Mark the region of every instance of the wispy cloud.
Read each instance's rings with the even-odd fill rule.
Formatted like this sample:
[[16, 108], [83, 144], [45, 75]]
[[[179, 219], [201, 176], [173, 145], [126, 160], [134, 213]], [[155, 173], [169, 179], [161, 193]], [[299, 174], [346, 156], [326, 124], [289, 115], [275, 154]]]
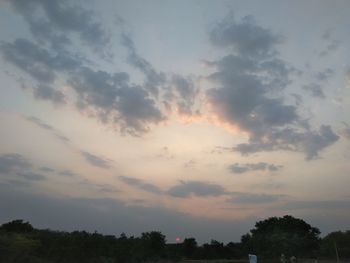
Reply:
[[126, 184], [135, 187], [144, 191], [149, 192], [155, 194], [162, 194], [163, 192], [159, 187], [153, 184], [145, 182], [143, 180], [131, 177], [123, 176], [121, 176], [117, 177]]
[[9, 179], [13, 178], [13, 176], [17, 176], [25, 179], [30, 181], [33, 180], [35, 181], [42, 180], [46, 179], [46, 176], [36, 172], [32, 163], [21, 155], [19, 154], [4, 154], [0, 155], [0, 174], [4, 175], [5, 177]]
[[202, 197], [214, 196], [218, 196], [226, 194], [227, 192], [222, 186], [217, 184], [198, 181], [181, 181], [176, 185], [170, 188], [166, 193], [171, 196], [175, 197], [184, 198], [189, 197], [192, 195]]
[[242, 164], [236, 163], [229, 166], [228, 169], [233, 173], [239, 174], [248, 172], [253, 171], [267, 171], [274, 172], [279, 170], [284, 166], [279, 165], [271, 164], [264, 162], [260, 162], [258, 163], [248, 163]]
[[231, 197], [227, 199], [227, 202], [234, 204], [242, 205], [243, 204], [252, 205], [257, 204], [269, 204], [277, 202], [275, 201], [280, 201], [285, 199], [287, 195], [269, 194], [259, 194], [255, 193], [239, 192], [231, 192]]
[[109, 169], [111, 166], [109, 161], [103, 158], [93, 154], [86, 151], [81, 151], [80, 153], [88, 163], [92, 165], [100, 168]]
[[65, 143], [69, 143], [71, 141], [67, 137], [63, 135], [57, 130], [52, 126], [48, 124], [36, 117], [32, 116], [27, 116], [24, 118], [28, 121], [49, 132], [54, 136], [61, 141]]

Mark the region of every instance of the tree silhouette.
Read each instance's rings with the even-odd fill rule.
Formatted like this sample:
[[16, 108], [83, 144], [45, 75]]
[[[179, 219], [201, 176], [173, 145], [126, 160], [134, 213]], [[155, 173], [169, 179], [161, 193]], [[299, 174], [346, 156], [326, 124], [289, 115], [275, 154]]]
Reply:
[[193, 256], [198, 246], [195, 238], [185, 238], [182, 244], [184, 256], [187, 258], [193, 258]]
[[259, 254], [266, 258], [278, 258], [282, 253], [288, 256], [298, 256], [296, 257], [304, 256], [309, 257], [314, 255], [319, 246], [319, 240], [320, 231], [316, 228], [311, 226], [301, 219], [298, 219], [288, 215], [283, 217], [272, 217], [262, 221], [260, 221], [255, 224], [255, 228], [250, 231], [250, 234], [244, 235], [242, 238], [242, 243], [248, 252]]
[[19, 220], [14, 220], [8, 223], [3, 224], [0, 228], [0, 230], [4, 230], [6, 232], [26, 233], [33, 231], [34, 229], [30, 223], [28, 222], [24, 222], [23, 220], [17, 219]]

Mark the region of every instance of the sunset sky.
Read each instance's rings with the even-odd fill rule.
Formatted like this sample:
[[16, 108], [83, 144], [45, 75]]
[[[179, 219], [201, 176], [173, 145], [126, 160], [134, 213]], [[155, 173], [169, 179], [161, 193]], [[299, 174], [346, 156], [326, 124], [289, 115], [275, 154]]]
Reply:
[[0, 7], [0, 223], [19, 218], [30, 221], [36, 227], [71, 231], [77, 229], [119, 235], [122, 231], [129, 235], [138, 235], [143, 231], [160, 230], [167, 236], [168, 242], [175, 242], [176, 237], [196, 237], [200, 243], [216, 239], [222, 241], [237, 241], [259, 220], [272, 216], [291, 215], [302, 218], [325, 234], [331, 231], [350, 229], [350, 36], [350, 0], [242, 1], [181, 0], [123, 1], [108, 0], [94, 1], [0, 0]]

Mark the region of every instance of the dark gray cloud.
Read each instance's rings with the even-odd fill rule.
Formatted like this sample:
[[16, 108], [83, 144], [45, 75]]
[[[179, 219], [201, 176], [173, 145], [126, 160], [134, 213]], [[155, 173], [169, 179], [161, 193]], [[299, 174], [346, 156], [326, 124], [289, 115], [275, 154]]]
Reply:
[[119, 90], [124, 87], [124, 88], [128, 88], [129, 75], [123, 72], [111, 74], [107, 72], [103, 71], [93, 71], [92, 69], [84, 67], [85, 68], [80, 69], [79, 74], [72, 76], [69, 82], [74, 90], [76, 91], [79, 96], [78, 101], [78, 105], [81, 107], [85, 107], [90, 105], [95, 106], [100, 109], [108, 111], [112, 111], [116, 107], [117, 99], [119, 95]]
[[270, 31], [261, 27], [251, 18], [247, 17], [237, 22], [229, 16], [210, 31], [210, 38], [214, 46], [226, 48], [230, 53], [219, 60], [206, 63], [217, 71], [207, 77], [216, 86], [206, 91], [207, 98], [214, 111], [223, 121], [237, 126], [249, 134], [249, 142], [236, 145], [233, 150], [245, 154], [263, 151], [288, 150], [304, 152], [307, 160], [318, 158], [318, 152], [338, 141], [338, 136], [333, 132], [331, 126], [323, 125], [318, 130], [312, 131], [308, 122], [299, 115], [296, 106], [287, 104], [283, 96], [283, 90], [290, 84], [289, 75], [296, 70], [277, 57], [278, 53], [276, 46], [282, 38], [275, 35]]
[[45, 166], [41, 167], [40, 166], [39, 170], [46, 173], [51, 173], [56, 171], [52, 168]]
[[325, 48], [318, 54], [322, 57], [326, 56], [330, 54], [331, 54], [339, 49], [341, 43], [342, 42], [334, 38], [332, 29], [326, 29], [323, 33], [321, 37], [323, 41], [325, 44]]
[[96, 186], [100, 187], [99, 188], [98, 190], [103, 193], [118, 193], [121, 191], [112, 186], [104, 184], [100, 184]]
[[[269, 85], [269, 83], [281, 82], [288, 82], [288, 80], [278, 80], [274, 78], [267, 83], [257, 75], [262, 74], [266, 74], [265, 69], [259, 69], [260, 61], [255, 61], [241, 56], [229, 55], [213, 64], [219, 70], [208, 77], [214, 84], [218, 84], [222, 87], [208, 90], [207, 96], [214, 110], [220, 117], [229, 122], [237, 124], [244, 129], [255, 133], [254, 136], [260, 136], [273, 127], [279, 127], [288, 124], [296, 123], [299, 118], [294, 105], [285, 105], [282, 98], [271, 98], [269, 94], [274, 88], [274, 84]], [[287, 76], [278, 76], [278, 78], [284, 79]], [[267, 67], [266, 71], [271, 71]]]
[[255, 218], [246, 218], [243, 220], [226, 220], [214, 219], [192, 216], [162, 207], [152, 206], [131, 205], [120, 200], [108, 198], [95, 199], [91, 198], [71, 198], [67, 197], [59, 198], [37, 194], [29, 194], [22, 191], [16, 191], [12, 188], [0, 185], [0, 211], [6, 211], [6, 213], [0, 213], [0, 223], [4, 223], [17, 218], [27, 220], [38, 228], [48, 228], [65, 231], [82, 230], [92, 232], [97, 231], [106, 234], [119, 236], [123, 232], [129, 235], [139, 236], [143, 232], [155, 230], [160, 231], [167, 236], [168, 242], [173, 242], [177, 236], [185, 237], [192, 236], [196, 237], [198, 242], [207, 242], [211, 239], [220, 240], [224, 242], [233, 241], [239, 241], [241, 235], [245, 234], [248, 230], [254, 226]]
[[198, 197], [218, 196], [223, 195], [227, 193], [225, 189], [220, 185], [198, 181], [181, 181], [176, 185], [170, 188], [167, 192], [167, 194], [168, 194], [175, 197], [183, 198], [190, 197], [191, 195], [200, 196]]
[[217, 184], [199, 181], [181, 181], [177, 184], [171, 187], [166, 191], [161, 190], [158, 186], [148, 183], [143, 180], [131, 177], [123, 176], [119, 176], [118, 178], [125, 183], [131, 186], [135, 187], [144, 191], [150, 192], [154, 194], [163, 194], [175, 197], [183, 198], [187, 198], [193, 196], [191, 195], [202, 197], [207, 197], [224, 195], [231, 194], [225, 190], [222, 186]]
[[66, 99], [65, 94], [60, 90], [53, 87], [53, 83], [57, 77], [57, 73], [67, 72], [71, 72], [81, 65], [80, 61], [71, 54], [67, 54], [62, 51], [59, 52], [45, 49], [26, 39], [19, 38], [12, 43], [4, 43], [0, 44], [0, 50], [5, 60], [23, 71], [33, 78], [38, 83], [34, 85], [26, 84], [22, 84], [23, 89], [24, 88], [30, 89], [34, 97], [40, 99], [52, 101], [55, 104], [66, 104]]
[[270, 48], [281, 42], [281, 36], [275, 35], [269, 30], [259, 26], [257, 24], [252, 16], [245, 16], [240, 22], [236, 22], [233, 16], [230, 15], [216, 25], [210, 32], [210, 39], [213, 44], [220, 47], [232, 47], [236, 52], [249, 57], [264, 57], [272, 55], [275, 50]]
[[27, 39], [19, 38], [12, 43], [2, 43], [0, 46], [0, 50], [5, 60], [9, 62], [28, 74], [41, 83], [50, 83], [54, 81], [56, 77], [56, 72], [64, 72], [71, 71], [77, 68], [81, 65], [81, 61], [73, 55], [61, 50], [54, 51], [43, 48]]
[[[137, 51], [131, 39], [123, 34], [123, 44], [128, 47], [129, 55], [129, 62], [147, 76], [145, 82], [142, 86], [130, 85], [128, 74], [123, 72], [111, 73], [100, 71], [95, 71], [85, 66], [86, 58], [72, 53], [68, 47], [73, 46], [71, 42], [71, 33], [77, 34], [82, 40], [95, 47], [104, 46], [109, 42], [105, 31], [100, 24], [93, 21], [93, 13], [73, 3], [67, 1], [51, 4], [41, 0], [32, 0], [26, 1], [16, 0], [9, 3], [24, 17], [29, 24], [32, 34], [40, 43], [20, 38], [11, 43], [4, 43], [0, 44], [0, 50], [5, 60], [25, 72], [37, 82], [35, 85], [21, 85], [31, 90], [35, 98], [49, 100], [56, 104], [66, 104], [66, 96], [60, 89], [56, 89], [55, 80], [60, 79], [68, 79], [68, 83], [77, 93], [77, 104], [80, 110], [92, 108], [96, 117], [105, 123], [118, 123], [121, 131], [135, 135], [139, 135], [149, 130], [149, 124], [156, 124], [165, 119], [152, 96], [157, 94], [159, 86], [165, 84], [165, 74], [157, 72], [150, 63], [138, 55]], [[51, 42], [52, 46], [44, 45], [40, 42]]]
[[124, 33], [122, 35], [122, 43], [128, 50], [129, 54], [128, 58], [128, 62], [134, 67], [144, 74], [146, 78], [144, 85], [145, 89], [149, 91], [152, 94], [156, 96], [159, 94], [159, 88], [166, 83], [166, 77], [165, 73], [161, 72], [157, 72], [152, 65], [148, 61], [138, 54], [134, 43], [131, 37], [128, 34]]
[[48, 42], [55, 47], [69, 43], [70, 41], [66, 34], [76, 34], [84, 42], [96, 50], [106, 46], [109, 42], [110, 38], [105, 29], [99, 22], [95, 21], [95, 15], [93, 12], [78, 4], [78, 2], [65, 0], [63, 1], [48, 2], [44, 0], [13, 0], [8, 1], [17, 12], [22, 15], [24, 19], [28, 22], [31, 33], [41, 42]]
[[19, 154], [4, 154], [0, 155], [0, 173], [8, 174], [13, 173], [17, 173], [15, 172], [21, 171], [32, 168], [32, 164], [21, 155]]
[[164, 192], [157, 186], [143, 181], [143, 180], [131, 177], [123, 176], [119, 176], [118, 178], [126, 184], [135, 187], [144, 191], [149, 192], [155, 194], [161, 194]]
[[350, 208], [350, 200], [298, 200], [300, 201], [295, 200], [291, 200], [284, 203], [275, 207], [275, 208], [283, 210], [336, 210], [334, 209], [349, 210]]
[[[151, 124], [156, 124], [166, 119], [161, 110], [156, 98], [159, 92], [159, 88], [166, 83], [166, 74], [156, 71], [150, 63], [139, 55], [132, 40], [129, 36], [122, 34], [123, 45], [127, 47], [129, 52], [128, 60], [130, 64], [141, 71], [145, 76], [145, 82], [141, 85], [130, 84], [128, 74], [124, 72], [111, 73], [103, 71], [97, 71], [86, 67], [88, 61], [84, 56], [73, 53], [75, 40], [71, 42], [72, 33], [76, 34], [90, 45], [105, 45], [108, 41], [106, 34], [101, 25], [93, 21], [93, 13], [68, 1], [51, 4], [41, 0], [17, 0], [9, 2], [27, 21], [36, 42], [21, 37], [10, 43], [0, 43], [0, 50], [5, 60], [29, 75], [36, 83], [32, 85], [27, 82], [21, 86], [30, 90], [35, 98], [51, 101], [55, 104], [65, 104], [70, 100], [56, 84], [59, 80], [67, 81], [70, 87], [77, 93], [76, 103], [80, 111], [89, 109], [90, 115], [97, 118], [104, 123], [118, 124], [121, 132], [139, 136], [148, 131]], [[45, 45], [46, 41], [52, 45]]]
[[78, 75], [71, 78], [69, 82], [78, 95], [77, 105], [82, 109], [90, 107], [94, 108], [97, 112], [97, 116], [104, 122], [110, 121], [119, 124], [121, 131], [136, 135], [149, 131], [149, 124], [155, 124], [165, 119], [160, 110], [158, 109], [154, 100], [150, 98], [148, 92], [140, 86], [129, 85], [129, 75], [123, 72], [111, 74], [103, 71], [93, 71], [87, 68], [83, 68]]
[[55, 75], [51, 68], [52, 67], [47, 67], [47, 56], [50, 56], [46, 50], [39, 50], [37, 46], [33, 44], [29, 41], [25, 39], [18, 39], [13, 43], [2, 43], [0, 47], [1, 48], [1, 52], [5, 60], [11, 63], [34, 78], [40, 81], [45, 82], [51, 82], [55, 79]]
[[249, 163], [241, 164], [237, 163], [233, 164], [228, 167], [231, 172], [239, 174], [244, 173], [251, 171], [268, 171], [272, 172], [277, 171], [283, 167], [280, 165], [271, 164], [263, 162], [258, 162], [260, 163]]
[[192, 79], [190, 78], [176, 74], [172, 76], [171, 84], [173, 85], [172, 95], [172, 99], [176, 101], [176, 106], [179, 114], [188, 115], [199, 114], [199, 109], [195, 110], [194, 108], [199, 91]]
[[23, 178], [29, 180], [43, 180], [47, 178], [43, 175], [34, 171], [33, 170], [33, 165], [25, 158], [22, 155], [18, 154], [4, 154], [0, 155], [0, 173], [6, 176], [6, 177], [15, 175]]
[[81, 154], [88, 163], [94, 166], [101, 168], [107, 169], [111, 167], [110, 165], [110, 161], [109, 161], [105, 159], [90, 153], [86, 151], [80, 151]]
[[58, 174], [63, 176], [74, 177], [72, 176], [77, 176], [77, 174], [69, 170], [64, 170], [62, 172], [61, 170]]
[[15, 173], [19, 176], [29, 180], [43, 180], [47, 178], [43, 175], [42, 174], [30, 171], [22, 171]]
[[309, 92], [314, 97], [318, 98], [325, 99], [325, 94], [324, 94], [322, 86], [320, 84], [312, 83], [313, 84], [304, 85], [301, 87], [305, 90]]
[[44, 122], [38, 118], [33, 116], [28, 116], [26, 117], [25, 118], [25, 119], [35, 124], [41, 128], [45, 129], [49, 131], [55, 131], [55, 129], [50, 125]]
[[39, 127], [48, 131], [57, 138], [65, 143], [71, 142], [70, 141], [67, 137], [66, 137], [61, 134], [60, 133], [60, 132], [50, 125], [46, 123], [40, 119], [36, 117], [32, 116], [25, 116], [24, 118], [28, 121], [38, 126]]
[[273, 203], [277, 201], [279, 201], [286, 197], [285, 195], [264, 194], [245, 193], [241, 192], [231, 192], [231, 197], [227, 199], [227, 203], [228, 202], [232, 204], [260, 204], [266, 204]]
[[329, 78], [330, 78], [335, 74], [334, 70], [330, 68], [326, 68], [325, 70], [321, 71], [316, 74], [316, 79], [321, 82], [324, 82], [329, 80]]
[[326, 68], [325, 70], [318, 72], [315, 75], [316, 83], [312, 83], [305, 85], [302, 86], [302, 90], [303, 89], [309, 92], [312, 96], [316, 98], [325, 99], [326, 97], [324, 91], [324, 85], [327, 84], [328, 80], [334, 75], [334, 70], [330, 69], [331, 68]]
[[109, 184], [103, 184], [88, 180], [87, 178], [82, 179], [78, 177], [79, 175], [67, 170], [68, 171], [74, 174], [71, 176], [70, 177], [74, 176], [76, 180], [78, 186], [82, 186], [86, 191], [86, 189], [99, 193], [104, 193], [106, 194], [117, 193], [121, 191], [114, 186]]
[[39, 99], [48, 100], [54, 103], [55, 104], [65, 104], [65, 95], [59, 90], [57, 90], [48, 85], [40, 84], [39, 84], [35, 87], [33, 87], [33, 94], [35, 98]]
[[299, 132], [297, 130], [290, 128], [283, 129], [279, 131], [273, 130], [270, 133], [266, 134], [265, 141], [260, 140], [250, 139], [250, 143], [244, 143], [236, 145], [232, 150], [237, 151], [243, 154], [249, 154], [257, 152], [266, 151], [283, 150], [304, 152], [306, 160], [318, 159], [320, 151], [338, 141], [339, 136], [333, 132], [331, 126], [326, 125], [322, 125], [317, 132], [313, 131]]
[[26, 181], [14, 180], [15, 179], [10, 179], [8, 180], [4, 183], [0, 183], [1, 184], [5, 187], [11, 188], [15, 187], [13, 188], [21, 187], [19, 188], [23, 188], [25, 187], [26, 189], [31, 186], [30, 182]]
[[83, 60], [63, 50], [57, 50], [53, 51], [42, 48], [26, 39], [18, 39], [11, 43], [4, 43], [0, 45], [0, 50], [6, 60], [31, 76], [38, 82], [36, 85], [23, 85], [23, 87], [30, 89], [35, 98], [47, 100], [51, 101], [56, 104], [62, 104], [66, 103], [66, 95], [59, 89], [53, 88], [55, 79], [59, 76], [64, 78], [67, 77], [70, 85], [77, 94], [77, 105], [80, 110], [88, 108], [93, 108], [96, 113], [95, 117], [105, 122], [119, 123], [121, 131], [136, 135], [149, 131], [149, 124], [156, 124], [165, 119], [156, 102], [151, 96], [149, 89], [143, 86], [131, 85], [129, 82], [129, 75], [124, 72], [110, 73], [103, 71], [95, 71], [89, 68], [83, 66]]
[[322, 57], [326, 56], [336, 51], [337, 51], [340, 46], [341, 42], [338, 40], [333, 40], [329, 41], [329, 42], [326, 47], [323, 51], [321, 51], [319, 55]]

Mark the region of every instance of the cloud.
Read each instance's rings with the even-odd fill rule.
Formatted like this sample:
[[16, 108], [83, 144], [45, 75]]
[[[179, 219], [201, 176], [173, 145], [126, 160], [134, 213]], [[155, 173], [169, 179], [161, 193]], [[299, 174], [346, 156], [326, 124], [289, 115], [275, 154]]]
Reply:
[[73, 71], [81, 65], [81, 61], [71, 54], [60, 50], [54, 51], [43, 48], [27, 39], [19, 38], [12, 43], [2, 43], [0, 46], [0, 50], [5, 60], [9, 62], [28, 74], [43, 85], [48, 83], [52, 83], [56, 78], [56, 72], [64, 72]]
[[170, 188], [167, 192], [168, 195], [175, 197], [184, 198], [189, 197], [192, 195], [202, 197], [214, 196], [218, 196], [226, 194], [226, 190], [221, 186], [216, 184], [209, 183], [198, 181], [180, 181], [180, 183]]
[[318, 98], [325, 99], [325, 95], [323, 91], [322, 86], [320, 84], [312, 83], [314, 84], [303, 85], [302, 88], [307, 91], [314, 97]]
[[23, 181], [10, 179], [8, 180], [4, 183], [0, 183], [0, 185], [1, 185], [8, 188], [8, 189], [20, 187], [21, 188], [25, 187], [26, 188], [30, 187], [31, 183], [27, 181]]
[[279, 201], [285, 197], [285, 195], [262, 194], [247, 193], [239, 192], [238, 192], [232, 192], [231, 195], [233, 197], [231, 197], [226, 201], [233, 204], [265, 204], [272, 203], [278, 201]]
[[149, 97], [148, 91], [139, 86], [129, 85], [129, 78], [128, 74], [123, 72], [111, 74], [103, 71], [93, 71], [88, 68], [83, 68], [80, 72], [69, 80], [70, 85], [76, 92], [78, 96], [77, 104], [81, 109], [92, 108], [97, 111], [97, 115], [102, 121], [107, 122], [118, 123], [122, 131], [137, 135], [141, 134], [149, 130], [149, 124], [156, 124], [164, 120], [165, 118], [157, 107], [155, 101]]
[[193, 168], [196, 164], [197, 162], [193, 159], [190, 160], [186, 162], [185, 161], [184, 167], [187, 168]]
[[274, 151], [279, 150], [304, 152], [307, 160], [316, 159], [320, 151], [337, 141], [338, 137], [329, 125], [321, 125], [318, 131], [310, 129], [310, 124], [299, 115], [297, 107], [286, 103], [283, 94], [284, 89], [290, 84], [289, 75], [296, 70], [278, 58], [277, 44], [281, 41], [281, 37], [274, 35], [271, 31], [261, 27], [250, 17], [246, 17], [237, 22], [231, 17], [227, 17], [210, 31], [210, 38], [214, 46], [227, 49], [230, 53], [218, 60], [207, 62], [209, 66], [217, 70], [206, 78], [216, 86], [207, 90], [206, 97], [213, 111], [222, 121], [235, 126], [248, 133], [249, 137], [248, 142], [239, 144], [232, 148], [242, 154], [247, 154], [264, 151]]
[[37, 173], [30, 171], [22, 171], [15, 173], [19, 176], [29, 180], [43, 180], [47, 178], [43, 175], [39, 173]]
[[318, 83], [312, 83], [305, 85], [302, 86], [302, 90], [303, 89], [309, 92], [312, 96], [316, 98], [325, 99], [326, 97], [324, 93], [324, 89], [323, 85], [328, 82], [328, 81], [334, 74], [334, 70], [330, 69], [331, 68], [327, 68], [324, 70], [316, 73], [315, 78], [317, 82]]
[[167, 146], [165, 146], [161, 148], [159, 152], [155, 157], [165, 160], [171, 160], [175, 158], [175, 155], [172, 153], [171, 152]]
[[299, 132], [291, 128], [287, 128], [279, 131], [273, 130], [269, 133], [265, 135], [264, 141], [260, 140], [256, 140], [252, 139], [249, 143], [245, 143], [239, 144], [233, 147], [233, 151], [237, 151], [243, 154], [247, 154], [264, 151], [286, 150], [291, 151], [297, 151], [304, 152], [306, 160], [318, 159], [319, 155], [318, 152], [338, 141], [339, 136], [333, 132], [331, 126], [326, 125], [322, 125], [318, 132], [307, 131], [305, 132]]
[[[41, 0], [32, 0], [26, 1], [17, 0], [9, 2], [25, 19], [28, 23], [32, 34], [37, 41], [31, 41], [20, 37], [11, 43], [4, 42], [0, 46], [0, 50], [5, 60], [29, 75], [37, 83], [33, 85], [22, 84], [23, 88], [29, 89], [37, 99], [49, 100], [55, 104], [66, 104], [68, 99], [61, 89], [56, 88], [58, 80], [67, 81], [69, 85], [77, 94], [72, 98], [77, 98], [77, 105], [79, 110], [89, 110], [89, 116], [93, 116], [105, 123], [118, 124], [121, 131], [138, 136], [148, 131], [150, 124], [156, 124], [166, 119], [152, 97], [158, 93], [157, 89], [165, 83], [165, 74], [157, 72], [150, 63], [138, 55], [131, 38], [123, 35], [123, 44], [128, 47], [129, 55], [128, 59], [131, 64], [145, 74], [146, 78], [144, 85], [129, 84], [129, 74], [122, 72], [110, 73], [103, 71], [95, 71], [85, 66], [87, 59], [72, 52], [74, 34], [77, 35], [91, 47], [101, 49], [108, 43], [108, 37], [101, 24], [94, 22], [93, 13], [80, 6], [64, 1], [59, 3], [49, 4]], [[43, 45], [48, 42], [52, 45]]]
[[319, 56], [322, 57], [326, 56], [338, 50], [340, 46], [341, 42], [341, 41], [334, 39], [332, 29], [326, 29], [323, 33], [321, 37], [326, 46], [325, 46], [324, 50], [319, 53]]
[[138, 54], [134, 43], [131, 37], [128, 34], [124, 33], [122, 35], [122, 43], [127, 49], [129, 53], [128, 60], [129, 64], [131, 65], [143, 73], [146, 77], [144, 85], [145, 89], [155, 96], [159, 95], [159, 88], [166, 83], [166, 77], [165, 73], [161, 72], [157, 72], [152, 65], [148, 61]]
[[[271, 98], [268, 92], [273, 90], [276, 83], [281, 83], [279, 89], [283, 88], [288, 81], [285, 70], [280, 74], [268, 65], [245, 57], [233, 55], [228, 55], [213, 64], [218, 71], [210, 75], [208, 79], [215, 84], [218, 84], [222, 87], [209, 89], [207, 92], [207, 98], [215, 113], [219, 115], [224, 120], [230, 123], [237, 124], [243, 129], [254, 133], [254, 136], [261, 136], [272, 127], [278, 127], [298, 122], [299, 117], [296, 111], [296, 107], [292, 105], [285, 105], [282, 97]], [[272, 80], [265, 79], [261, 79], [258, 74], [268, 74]]]
[[121, 131], [135, 135], [139, 135], [149, 130], [149, 124], [157, 124], [165, 119], [155, 100], [151, 98], [151, 93], [147, 87], [135, 85], [129, 83], [129, 75], [124, 72], [109, 73], [104, 71], [95, 71], [87, 67], [83, 67], [83, 59], [77, 57], [63, 50], [50, 51], [40, 47], [26, 39], [18, 39], [11, 43], [7, 43], [1, 44], [0, 50], [6, 60], [28, 74], [39, 83], [35, 85], [21, 85], [31, 90], [35, 98], [39, 99], [48, 100], [56, 104], [64, 104], [68, 102], [65, 94], [60, 89], [54, 88], [54, 82], [59, 76], [64, 79], [66, 76], [69, 86], [76, 92], [77, 104], [79, 110], [93, 109], [97, 114], [93, 115], [105, 123], [109, 122], [119, 124]]
[[0, 44], [0, 50], [5, 60], [23, 71], [37, 81], [37, 84], [33, 85], [27, 84], [22, 84], [22, 88], [31, 90], [35, 98], [39, 99], [48, 100], [58, 105], [66, 103], [66, 96], [61, 90], [53, 87], [53, 83], [57, 77], [57, 73], [65, 73], [69, 72], [71, 73], [81, 65], [80, 61], [71, 54], [63, 52], [50, 51], [40, 47], [36, 44], [26, 39], [19, 38], [12, 43], [4, 43]]
[[293, 200], [284, 203], [275, 207], [275, 208], [283, 210], [320, 210], [318, 209], [325, 210], [336, 210], [334, 209], [349, 210], [350, 208], [350, 200]]
[[215, 46], [224, 47], [232, 47], [236, 52], [248, 57], [263, 57], [270, 56], [274, 50], [271, 48], [282, 41], [281, 36], [275, 35], [269, 30], [257, 25], [253, 17], [249, 16], [244, 17], [240, 22], [236, 22], [233, 16], [230, 15], [216, 25], [210, 32], [210, 40]]
[[66, 137], [60, 134], [60, 132], [50, 125], [46, 123], [38, 118], [33, 116], [25, 116], [24, 118], [28, 121], [34, 124], [43, 129], [48, 131], [57, 138], [65, 143], [67, 143], [71, 141]]
[[70, 43], [70, 41], [66, 34], [76, 34], [83, 42], [87, 44], [95, 50], [105, 46], [109, 43], [110, 38], [103, 26], [98, 22], [95, 21], [93, 12], [75, 3], [74, 4], [70, 1], [62, 1], [50, 3], [44, 0], [13, 0], [8, 1], [17, 12], [22, 15], [24, 19], [28, 22], [31, 33], [41, 42], [48, 42], [55, 47]]
[[[104, 193], [108, 194], [113, 193], [117, 193], [121, 191], [112, 185], [108, 184], [103, 184], [92, 181], [89, 180], [85, 178], [83, 179], [75, 178], [79, 180], [77, 181], [76, 181], [78, 185], [83, 187], [84, 189], [88, 189], [90, 192], [93, 191], [98, 194], [99, 193]], [[72, 177], [73, 176], [77, 177], [80, 175], [73, 173], [71, 176], [67, 174], [66, 176]], [[69, 172], [72, 172], [68, 170], [66, 170]]]
[[69, 170], [65, 170], [61, 171], [57, 174], [64, 176], [72, 177], [77, 175], [77, 174]]
[[350, 140], [350, 125], [344, 122], [343, 123], [345, 127], [346, 128], [342, 129], [341, 134], [342, 136], [349, 140]]
[[[86, 66], [89, 61], [84, 54], [73, 53], [76, 42], [74, 34], [94, 48], [102, 49], [109, 41], [105, 31], [99, 23], [94, 22], [93, 13], [84, 8], [68, 2], [49, 4], [42, 0], [17, 0], [9, 2], [25, 19], [29, 24], [30, 29], [36, 41], [19, 38], [10, 43], [4, 42], [0, 44], [0, 51], [5, 60], [30, 76], [36, 83], [31, 85], [22, 83], [22, 87], [31, 91], [34, 97], [38, 99], [48, 100], [58, 105], [68, 103], [70, 99], [77, 99], [76, 104], [80, 111], [88, 111], [90, 116], [96, 117], [104, 123], [117, 124], [121, 132], [139, 136], [149, 131], [151, 125], [157, 124], [166, 119], [161, 110], [156, 98], [161, 87], [166, 84], [166, 74], [158, 73], [150, 63], [139, 55], [131, 38], [123, 34], [123, 45], [127, 47], [129, 52], [128, 60], [130, 64], [141, 71], [145, 76], [145, 82], [141, 85], [131, 84], [127, 73], [123, 72], [110, 73], [105, 71], [94, 70]], [[58, 81], [68, 82], [68, 86], [72, 88], [76, 93], [70, 97], [57, 87]]]
[[148, 183], [144, 182], [143, 180], [131, 177], [123, 176], [119, 176], [118, 178], [126, 184], [133, 186], [144, 191], [149, 192], [155, 194], [162, 194], [163, 192], [158, 186]]
[[15, 172], [32, 168], [32, 164], [21, 155], [19, 154], [3, 154], [1, 155], [0, 156], [0, 173], [15, 173]]
[[198, 242], [207, 242], [211, 239], [221, 240], [226, 242], [234, 240], [239, 240], [240, 236], [246, 233], [250, 228], [254, 226], [255, 218], [246, 218], [243, 220], [236, 220], [212, 219], [185, 214], [177, 211], [157, 206], [150, 206], [144, 207], [140, 205], [135, 205], [129, 204], [117, 199], [105, 198], [80, 198], [62, 197], [58, 198], [51, 196], [40, 194], [28, 194], [0, 184], [0, 211], [7, 211], [7, 213], [0, 213], [0, 223], [4, 223], [17, 218], [21, 218], [29, 222], [38, 228], [49, 228], [55, 230], [65, 231], [84, 230], [90, 232], [97, 231], [104, 234], [119, 236], [123, 232], [129, 235], [139, 236], [143, 232], [157, 230], [166, 235], [168, 241], [170, 242], [178, 236], [195, 236]]
[[258, 162], [260, 163], [252, 163], [240, 164], [236, 163], [231, 165], [228, 167], [231, 172], [239, 174], [244, 173], [251, 171], [268, 171], [272, 172], [277, 171], [283, 167], [284, 166], [279, 165], [271, 164], [263, 162]]
[[182, 76], [177, 74], [172, 75], [171, 83], [173, 88], [171, 98], [176, 101], [176, 105], [179, 115], [188, 115], [199, 114], [198, 108], [195, 112], [194, 108], [199, 90], [196, 86], [194, 82], [191, 78]]
[[109, 185], [103, 184], [100, 185], [96, 185], [100, 188], [98, 190], [103, 193], [117, 193], [121, 191]]
[[51, 87], [51, 86], [39, 84], [36, 88], [33, 88], [33, 93], [35, 98], [46, 100], [48, 100], [58, 105], [61, 104], [65, 104], [65, 96], [62, 92]]
[[16, 175], [28, 180], [43, 180], [47, 178], [44, 175], [37, 173], [33, 171], [33, 165], [26, 159], [21, 155], [19, 154], [3, 154], [1, 155], [0, 156], [0, 173], [6, 175], [6, 176], [10, 175]]
[[180, 181], [180, 183], [175, 185], [171, 187], [166, 191], [162, 191], [158, 186], [145, 182], [143, 180], [131, 177], [125, 176], [119, 176], [118, 178], [125, 183], [129, 185], [150, 193], [157, 194], [164, 194], [175, 197], [184, 198], [190, 197], [192, 195], [201, 197], [218, 196], [227, 194], [226, 190], [221, 186], [216, 184], [204, 182], [196, 181]]
[[100, 168], [109, 169], [110, 167], [110, 162], [102, 158], [90, 153], [86, 151], [80, 151], [81, 154], [88, 163], [92, 165]]
[[40, 166], [39, 170], [44, 172], [47, 173], [55, 172], [56, 171], [52, 168], [45, 166], [41, 167]]
[[325, 70], [321, 71], [316, 74], [316, 78], [317, 80], [322, 82], [327, 81], [335, 74], [334, 70], [330, 68], [326, 68]]

